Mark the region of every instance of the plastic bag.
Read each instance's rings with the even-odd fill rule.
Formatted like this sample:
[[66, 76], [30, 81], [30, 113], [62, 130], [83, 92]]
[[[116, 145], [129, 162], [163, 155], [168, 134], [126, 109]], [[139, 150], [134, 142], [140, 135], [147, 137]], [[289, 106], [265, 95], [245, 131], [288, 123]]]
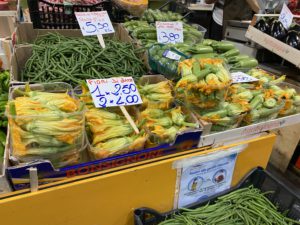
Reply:
[[142, 16], [142, 15], [147, 8], [148, 6], [148, 0], [114, 0], [114, 2], [125, 10], [129, 12], [131, 15], [136, 16]]
[[[154, 44], [148, 51], [148, 58], [151, 69], [154, 73], [158, 73], [162, 74], [167, 78], [171, 80], [177, 80], [179, 79], [178, 68], [178, 64], [179, 62], [188, 58], [188, 56], [178, 51], [169, 45], [159, 44]], [[176, 60], [171, 57], [166, 54], [169, 52], [177, 57], [179, 57], [180, 58]]]

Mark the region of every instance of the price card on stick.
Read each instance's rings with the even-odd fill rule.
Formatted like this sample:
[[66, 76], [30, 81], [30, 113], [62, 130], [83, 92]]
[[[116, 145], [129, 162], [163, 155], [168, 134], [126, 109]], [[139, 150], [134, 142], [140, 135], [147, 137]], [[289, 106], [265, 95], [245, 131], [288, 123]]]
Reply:
[[98, 39], [100, 43], [104, 49], [105, 45], [102, 34], [108, 34], [113, 33], [115, 32], [110, 19], [108, 15], [107, 11], [96, 11], [94, 12], [75, 12], [75, 15], [79, 24], [83, 36], [88, 36], [97, 35]]
[[156, 23], [157, 39], [158, 43], [164, 43], [162, 44], [173, 43], [182, 43], [183, 41], [183, 27], [182, 22], [161, 22], [157, 21]]
[[288, 29], [292, 23], [293, 19], [293, 15], [289, 8], [288, 8], [286, 4], [283, 4], [283, 5], [279, 18], [279, 20], [283, 25], [286, 29]]
[[100, 108], [119, 106], [125, 116], [137, 133], [139, 132], [136, 126], [130, 117], [124, 106], [142, 104], [142, 100], [132, 77], [115, 77], [117, 78], [101, 79], [92, 79], [86, 80], [94, 103], [95, 107]]
[[253, 82], [258, 81], [258, 79], [247, 74], [242, 72], [233, 72], [232, 74], [231, 72], [232, 82], [233, 83], [240, 83]]

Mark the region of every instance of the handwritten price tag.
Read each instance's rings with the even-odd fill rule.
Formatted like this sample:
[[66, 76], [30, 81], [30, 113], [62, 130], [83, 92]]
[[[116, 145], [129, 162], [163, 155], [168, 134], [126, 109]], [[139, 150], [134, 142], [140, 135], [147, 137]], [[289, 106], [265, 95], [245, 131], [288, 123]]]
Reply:
[[132, 77], [117, 77], [119, 78], [99, 79], [92, 79], [86, 80], [87, 83], [94, 102], [95, 107], [100, 108], [131, 105], [142, 104], [142, 101], [136, 86]]
[[292, 23], [293, 17], [293, 15], [289, 8], [288, 8], [286, 4], [283, 4], [283, 5], [279, 18], [279, 20], [283, 25], [286, 29], [288, 29]]
[[81, 31], [84, 36], [99, 35], [113, 33], [115, 32], [110, 19], [107, 13], [107, 11], [99, 11], [95, 12], [75, 12], [75, 15], [79, 24]]
[[251, 76], [242, 72], [233, 72], [232, 74], [231, 72], [232, 82], [233, 83], [240, 83], [253, 82], [258, 81], [258, 79]]
[[182, 22], [161, 22], [157, 21], [156, 23], [157, 39], [158, 43], [165, 43], [163, 44], [172, 43], [182, 43], [183, 41], [183, 27]]

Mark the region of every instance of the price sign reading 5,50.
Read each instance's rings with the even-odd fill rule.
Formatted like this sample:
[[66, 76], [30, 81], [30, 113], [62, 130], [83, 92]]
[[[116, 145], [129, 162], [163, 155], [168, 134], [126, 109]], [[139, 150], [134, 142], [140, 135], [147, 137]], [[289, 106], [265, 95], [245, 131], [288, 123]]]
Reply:
[[157, 21], [156, 23], [157, 37], [157, 41], [160, 43], [165, 43], [163, 44], [172, 43], [182, 43], [183, 41], [183, 29], [182, 22], [161, 22]]
[[95, 79], [87, 80], [88, 87], [92, 96], [95, 107], [100, 108], [131, 105], [142, 104], [142, 101], [136, 86], [132, 77], [117, 77], [119, 78], [101, 79]]
[[105, 34], [114, 33], [114, 29], [107, 13], [107, 11], [99, 11], [95, 12], [75, 12], [76, 17], [83, 35], [85, 36], [96, 35], [100, 35]]

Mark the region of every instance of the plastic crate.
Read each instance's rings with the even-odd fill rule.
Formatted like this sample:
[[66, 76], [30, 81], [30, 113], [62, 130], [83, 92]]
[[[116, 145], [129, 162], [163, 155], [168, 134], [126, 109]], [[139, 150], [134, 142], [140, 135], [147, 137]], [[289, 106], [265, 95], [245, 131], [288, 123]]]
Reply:
[[[279, 210], [283, 212], [283, 211], [287, 210], [289, 211], [287, 215], [289, 217], [296, 220], [300, 220], [300, 198], [291, 190], [283, 183], [276, 178], [271, 174], [261, 168], [257, 168], [252, 171], [235, 187], [211, 197], [205, 201], [199, 202], [185, 208], [197, 208], [207, 204], [209, 202], [213, 202], [219, 197], [227, 194], [238, 189], [246, 187], [252, 185], [257, 188], [261, 190], [262, 192], [273, 191], [272, 193], [266, 195], [274, 204], [279, 206]], [[134, 211], [134, 215], [135, 225], [156, 225], [175, 214], [180, 212], [180, 210], [175, 210], [165, 213], [160, 213], [152, 209], [146, 208], [139, 208]]]
[[[112, 21], [115, 21], [112, 13], [113, 9], [111, 1], [100, 1], [99, 3], [91, 5], [68, 5], [52, 3], [42, 0], [27, 0], [29, 10], [32, 23], [34, 28], [39, 29], [79, 29], [79, 25], [75, 16], [75, 12], [103, 11], [106, 10], [108, 13]], [[121, 15], [118, 15], [118, 20], [120, 20]]]
[[183, 15], [183, 18], [189, 19], [187, 18], [194, 12], [190, 10], [189, 10], [185, 4], [183, 4], [176, 0], [168, 0], [161, 6], [159, 8], [160, 11], [165, 11], [163, 12], [170, 11], [175, 12]]

